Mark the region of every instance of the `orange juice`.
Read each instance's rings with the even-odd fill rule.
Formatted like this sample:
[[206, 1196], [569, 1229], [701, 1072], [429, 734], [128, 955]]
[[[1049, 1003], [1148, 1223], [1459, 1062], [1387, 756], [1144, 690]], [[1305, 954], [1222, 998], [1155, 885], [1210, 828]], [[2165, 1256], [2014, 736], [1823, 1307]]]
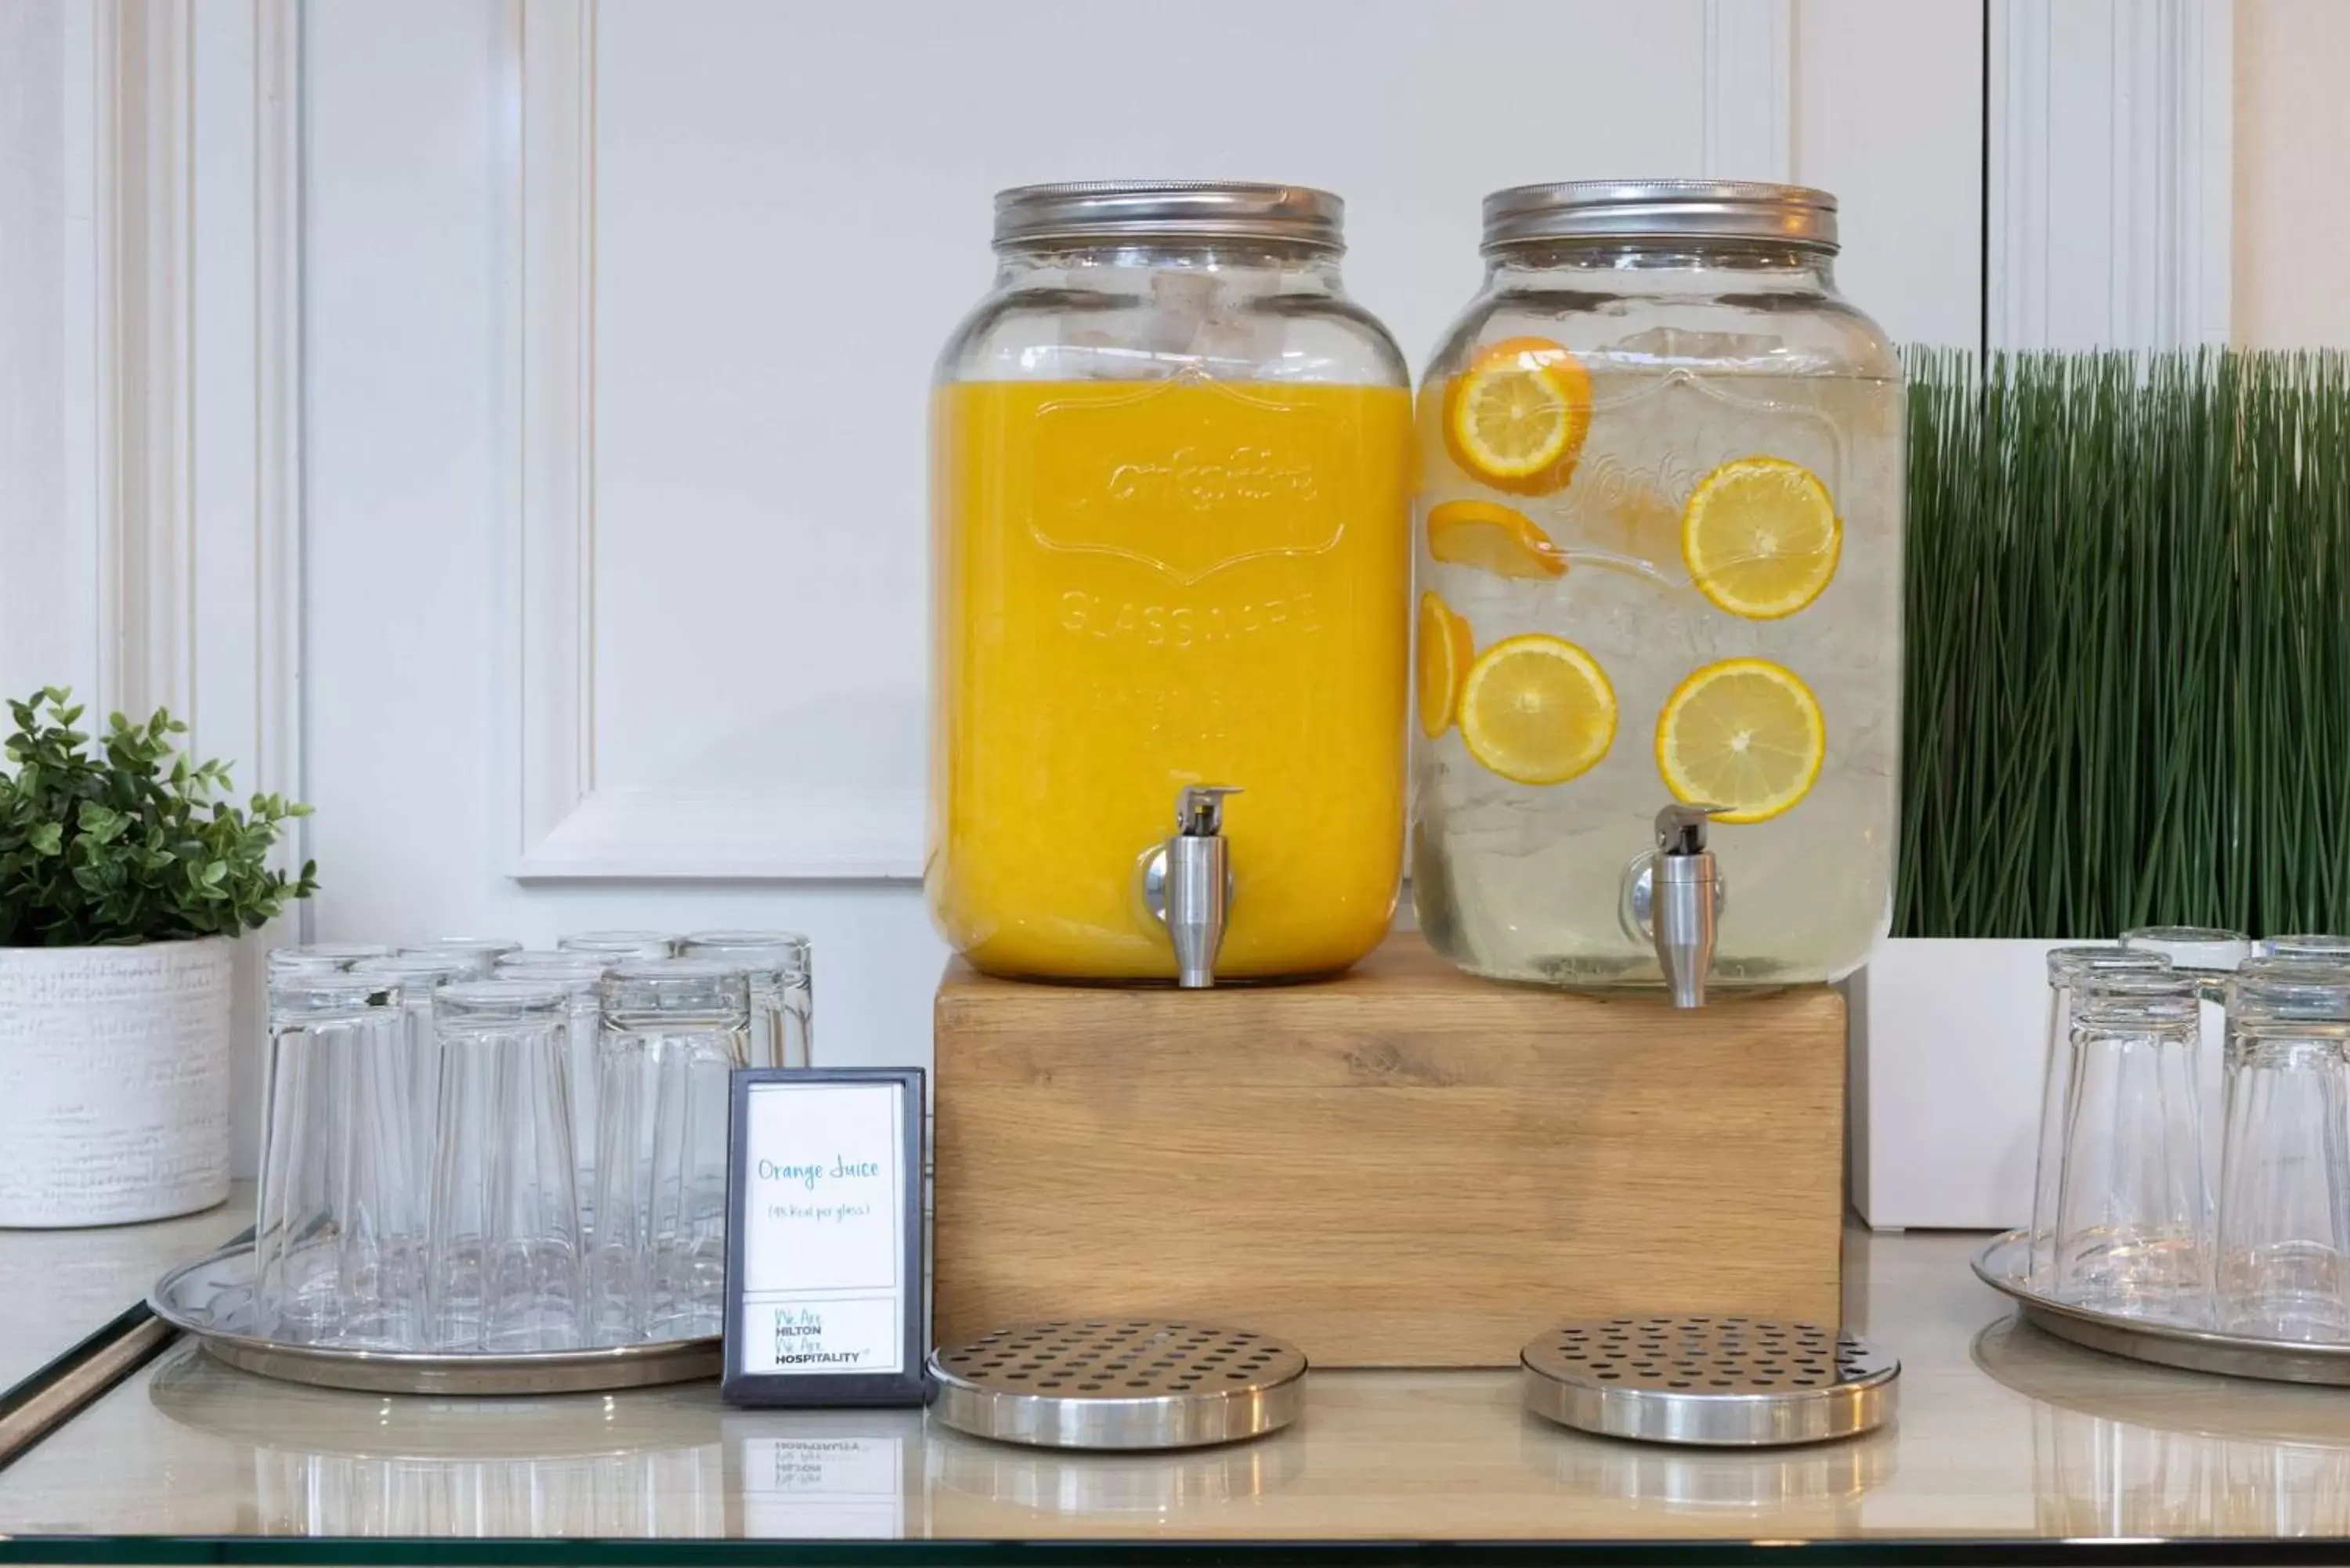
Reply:
[[1172, 832], [1178, 791], [1190, 783], [1241, 786], [1225, 811], [1234, 890], [1219, 977], [1273, 977], [1340, 970], [1370, 950], [1388, 928], [1398, 879], [1403, 820], [1409, 582], [1409, 397], [1402, 389], [1218, 381], [1185, 376], [1153, 381], [971, 382], [940, 389], [932, 410], [934, 668], [928, 896], [939, 929], [978, 967], [997, 974], [1086, 980], [1173, 979], [1172, 948], [1139, 897], [1140, 865]]

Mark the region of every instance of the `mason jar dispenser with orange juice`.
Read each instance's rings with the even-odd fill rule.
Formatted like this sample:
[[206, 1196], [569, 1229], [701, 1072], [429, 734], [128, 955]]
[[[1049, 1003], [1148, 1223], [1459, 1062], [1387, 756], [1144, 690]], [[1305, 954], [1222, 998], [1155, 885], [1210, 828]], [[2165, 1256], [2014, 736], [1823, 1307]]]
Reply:
[[1339, 971], [1370, 950], [1389, 927], [1403, 839], [1409, 562], [1409, 373], [1388, 333], [1342, 291], [1341, 202], [1323, 192], [1271, 184], [1152, 182], [1033, 186], [997, 195], [994, 284], [941, 354], [932, 410], [933, 727], [926, 888], [935, 921], [952, 946], [983, 971], [1016, 977], [1209, 983]]

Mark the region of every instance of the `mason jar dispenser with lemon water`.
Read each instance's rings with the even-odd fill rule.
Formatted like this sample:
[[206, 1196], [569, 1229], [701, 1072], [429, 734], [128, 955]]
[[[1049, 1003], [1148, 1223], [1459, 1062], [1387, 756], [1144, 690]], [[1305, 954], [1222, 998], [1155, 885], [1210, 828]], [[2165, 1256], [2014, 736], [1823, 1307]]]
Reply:
[[1419, 398], [1419, 533], [1412, 877], [1419, 919], [1430, 942], [1471, 972], [1572, 987], [1667, 984], [1683, 1006], [1702, 1001], [1707, 980], [1772, 984], [1834, 979], [1857, 965], [1888, 922], [1897, 825], [1901, 615], [1902, 403], [1898, 359], [1882, 331], [1836, 292], [1835, 198], [1794, 186], [1666, 181], [1554, 184], [1502, 191], [1484, 202], [1485, 286], [1433, 356]]
[[940, 930], [980, 971], [1019, 978], [1208, 982], [1335, 971], [1367, 953], [1389, 929], [1403, 836], [1409, 627], [1410, 410], [1408, 369], [1390, 337], [1340, 287], [1341, 202], [1317, 190], [1243, 183], [1130, 182], [1023, 187], [995, 200], [996, 281], [941, 356], [932, 413], [934, 658], [928, 898]]

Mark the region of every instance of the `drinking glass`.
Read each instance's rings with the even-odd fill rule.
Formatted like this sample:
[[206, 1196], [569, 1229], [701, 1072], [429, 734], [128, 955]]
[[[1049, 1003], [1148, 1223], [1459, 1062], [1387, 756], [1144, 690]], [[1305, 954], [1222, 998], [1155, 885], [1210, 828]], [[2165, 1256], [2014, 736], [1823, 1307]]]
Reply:
[[558, 985], [567, 994], [568, 1055], [575, 1161], [577, 1165], [583, 1245], [592, 1245], [595, 1159], [597, 1141], [600, 1038], [600, 986], [603, 976], [621, 961], [608, 953], [554, 950], [512, 952], [498, 961], [496, 978]]
[[2222, 1167], [2217, 1220], [2218, 1275], [2214, 1297], [2219, 1326], [2224, 1331], [2273, 1339], [2333, 1342], [2350, 1338], [2350, 973], [2321, 964], [2298, 971], [2272, 969], [2237, 977], [2230, 999]]
[[2114, 946], [2074, 946], [2051, 949], [2045, 961], [2049, 992], [2043, 1098], [2030, 1241], [2030, 1276], [2036, 1288], [2046, 1289], [2053, 1279], [2060, 1178], [2074, 1064], [2072, 1035], [2074, 990], [2078, 980], [2085, 974], [2166, 971], [2172, 964], [2162, 953], [2127, 950]]
[[507, 954], [520, 950], [522, 944], [509, 939], [494, 939], [455, 937], [438, 939], [429, 942], [400, 947], [398, 952], [402, 955], [448, 956], [461, 960], [473, 978], [487, 978], [492, 975], [497, 960]]
[[2251, 952], [2251, 942], [2244, 933], [2226, 929], [2183, 926], [2147, 926], [2123, 931], [2119, 942], [2124, 948], [2161, 952], [2180, 971], [2231, 971]]
[[432, 1345], [441, 1350], [514, 1353], [576, 1348], [583, 1343], [581, 1254], [568, 1091], [567, 995], [562, 988], [529, 981], [455, 981], [435, 992], [432, 1006], [442, 1068], [437, 1158], [432, 1187], [428, 1294]]
[[434, 1163], [440, 1088], [440, 1053], [432, 1019], [432, 997], [442, 986], [474, 976], [469, 961], [463, 954], [404, 952], [357, 961], [350, 972], [396, 983], [400, 990], [409, 1075], [409, 1105], [412, 1143], [411, 1168], [420, 1185], [419, 1208], [426, 1202]]
[[556, 946], [559, 950], [608, 954], [622, 961], [657, 960], [669, 958], [676, 953], [677, 939], [671, 934], [650, 930], [601, 930], [567, 935], [557, 939]]
[[309, 972], [336, 972], [348, 970], [359, 961], [390, 954], [390, 946], [355, 943], [315, 943], [274, 949], [267, 953], [266, 976], [271, 981], [286, 975]]
[[284, 974], [269, 987], [263, 1145], [255, 1231], [255, 1320], [261, 1334], [302, 1343], [390, 1351], [417, 1348], [421, 1326], [419, 1291], [423, 1229], [420, 1186], [412, 1168], [406, 1054], [397, 985], [375, 977], [330, 972]]
[[590, 1333], [600, 1345], [717, 1334], [723, 1321], [730, 1075], [748, 1062], [749, 981], [740, 969], [703, 961], [675, 959], [624, 964], [604, 977], [595, 1237], [589, 1269]]
[[695, 933], [681, 940], [681, 956], [741, 967], [748, 978], [751, 1011], [749, 1066], [802, 1068], [812, 1065], [812, 943], [800, 933], [732, 930]]
[[2201, 1105], [2196, 1080], [2199, 1027], [2197, 977], [2170, 971], [2120, 971], [2080, 975], [2074, 984], [2073, 1072], [2060, 1179], [2054, 1286], [2059, 1300], [2105, 1312], [2188, 1323], [2202, 1321], [2210, 1283], [2211, 1210], [2204, 1162]]
[[2273, 937], [2258, 943], [2258, 957], [2288, 962], [2350, 965], [2350, 937], [2328, 934], [2306, 933]]

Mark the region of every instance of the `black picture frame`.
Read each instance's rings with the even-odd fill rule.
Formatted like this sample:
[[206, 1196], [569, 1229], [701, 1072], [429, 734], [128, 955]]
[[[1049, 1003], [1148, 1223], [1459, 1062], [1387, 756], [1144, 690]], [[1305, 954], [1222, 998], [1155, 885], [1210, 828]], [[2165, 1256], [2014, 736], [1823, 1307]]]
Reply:
[[[924, 1071], [920, 1068], [750, 1068], [734, 1071], [731, 1079], [727, 1212], [728, 1220], [722, 1399], [734, 1406], [802, 1408], [918, 1406], [928, 1402], [929, 1384], [925, 1366], [928, 1319], [923, 1274]], [[905, 1296], [902, 1356], [898, 1373], [748, 1372], [743, 1368], [744, 1248], [750, 1152], [747, 1122], [754, 1095], [840, 1085], [894, 1087], [899, 1091], [903, 1169], [899, 1172], [901, 1259], [899, 1277]]]

